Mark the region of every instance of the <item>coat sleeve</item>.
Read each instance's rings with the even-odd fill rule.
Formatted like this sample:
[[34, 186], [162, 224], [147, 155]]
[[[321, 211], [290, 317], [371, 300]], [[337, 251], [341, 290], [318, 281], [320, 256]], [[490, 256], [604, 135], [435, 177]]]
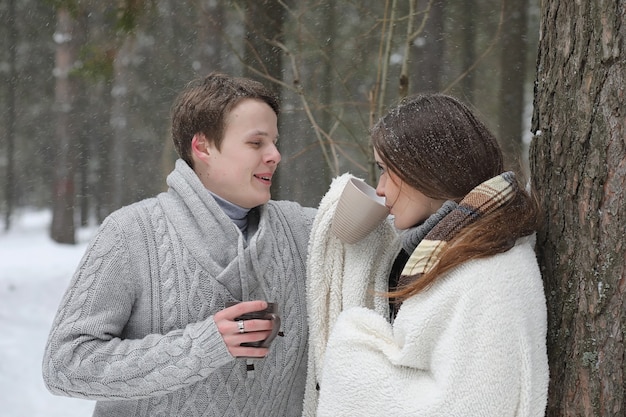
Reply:
[[[218, 331], [212, 317], [166, 334], [150, 334], [136, 340], [124, 337], [124, 330], [131, 314], [138, 290], [132, 284], [133, 272], [130, 261], [132, 250], [126, 245], [121, 228], [109, 218], [103, 224], [88, 248], [62, 300], [49, 336], [43, 357], [43, 379], [49, 390], [54, 394], [90, 399], [137, 399], [168, 393], [207, 377], [213, 370], [233, 360]], [[150, 317], [145, 317], [146, 322], [150, 323]]]

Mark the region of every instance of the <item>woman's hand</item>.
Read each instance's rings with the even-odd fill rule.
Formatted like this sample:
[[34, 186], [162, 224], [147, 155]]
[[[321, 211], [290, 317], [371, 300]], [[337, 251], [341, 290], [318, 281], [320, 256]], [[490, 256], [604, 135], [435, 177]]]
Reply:
[[222, 337], [231, 355], [235, 357], [248, 357], [261, 358], [266, 356], [268, 352], [268, 348], [241, 346], [242, 343], [263, 341], [271, 334], [273, 322], [270, 320], [259, 319], [245, 320], [234, 320], [247, 313], [263, 310], [268, 307], [265, 301], [256, 300], [238, 303], [232, 306], [226, 308], [216, 313], [213, 318]]

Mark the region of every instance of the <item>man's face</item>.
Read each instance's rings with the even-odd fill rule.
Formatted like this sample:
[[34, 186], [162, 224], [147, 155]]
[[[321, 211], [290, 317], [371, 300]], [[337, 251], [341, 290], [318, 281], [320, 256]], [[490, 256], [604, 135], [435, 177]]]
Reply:
[[246, 99], [234, 107], [226, 119], [224, 135], [221, 145], [221, 150], [217, 150], [213, 143], [208, 144], [207, 149], [209, 156], [207, 174], [202, 180], [205, 186], [214, 193], [230, 202], [245, 208], [252, 208], [265, 203], [271, 198], [270, 189], [272, 177], [281, 159], [276, 143], [278, 138], [277, 117], [271, 107], [262, 101]]

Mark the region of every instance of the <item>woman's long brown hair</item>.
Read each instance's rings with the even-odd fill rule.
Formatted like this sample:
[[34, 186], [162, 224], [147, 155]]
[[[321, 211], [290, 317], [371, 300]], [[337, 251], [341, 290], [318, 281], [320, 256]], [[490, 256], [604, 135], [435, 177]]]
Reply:
[[[482, 122], [463, 104], [455, 98], [441, 94], [417, 95], [407, 99], [381, 119], [372, 129], [372, 142], [383, 163], [404, 182], [429, 197], [437, 199], [459, 201], [476, 186], [504, 172], [502, 152], [495, 138]], [[387, 296], [398, 302], [424, 290], [445, 273], [470, 260], [488, 257], [509, 250], [518, 238], [533, 233], [539, 225], [539, 207], [533, 192], [526, 192], [518, 178], [515, 196], [511, 201], [493, 212], [483, 216], [465, 228], [451, 240], [435, 266], [417, 279], [410, 280], [410, 284], [390, 291]]]

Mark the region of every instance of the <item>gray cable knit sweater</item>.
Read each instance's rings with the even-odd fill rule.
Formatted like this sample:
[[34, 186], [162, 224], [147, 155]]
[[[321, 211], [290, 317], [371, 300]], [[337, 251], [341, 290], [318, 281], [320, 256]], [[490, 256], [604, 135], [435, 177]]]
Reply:
[[[308, 238], [315, 211], [290, 202], [271, 202], [251, 211], [251, 222], [257, 224], [247, 243], [238, 229], [219, 207], [190, 168], [180, 159], [167, 180], [169, 191], [119, 210], [105, 220], [87, 250], [63, 298], [49, 337], [43, 360], [43, 378], [49, 390], [55, 394], [97, 400], [94, 416], [300, 416], [302, 408], [307, 358], [307, 316], [305, 304], [305, 267]], [[249, 371], [246, 360], [232, 358], [227, 349], [211, 316], [229, 301], [261, 299], [279, 302], [284, 336], [275, 338], [267, 358], [247, 361], [254, 364], [254, 371]]]

